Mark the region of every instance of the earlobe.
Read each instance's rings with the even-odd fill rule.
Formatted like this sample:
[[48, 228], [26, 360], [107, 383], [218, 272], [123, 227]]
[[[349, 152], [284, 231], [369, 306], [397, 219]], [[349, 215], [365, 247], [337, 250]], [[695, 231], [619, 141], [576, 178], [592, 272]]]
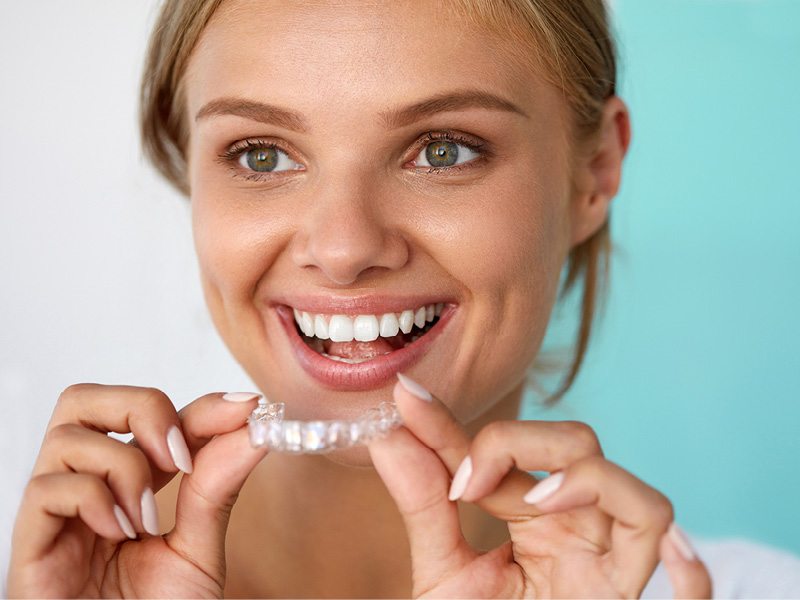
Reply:
[[608, 218], [611, 201], [617, 193], [620, 186], [622, 163], [630, 143], [631, 131], [628, 109], [621, 99], [615, 96], [607, 100], [604, 108], [600, 133], [593, 150], [579, 167], [576, 181], [580, 182], [576, 187], [572, 203], [571, 247], [583, 242], [601, 228]]

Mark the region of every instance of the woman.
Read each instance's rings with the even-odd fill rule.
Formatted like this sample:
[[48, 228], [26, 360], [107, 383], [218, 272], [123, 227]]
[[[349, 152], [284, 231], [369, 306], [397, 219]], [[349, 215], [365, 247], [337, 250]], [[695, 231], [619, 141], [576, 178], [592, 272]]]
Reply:
[[[292, 419], [355, 419], [384, 400], [394, 399], [405, 425], [369, 446], [296, 457], [252, 447], [242, 423], [256, 405], [258, 393], [208, 393], [177, 413], [168, 397], [154, 389], [84, 384], [69, 387], [59, 399], [18, 516], [8, 585], [10, 596], [440, 596], [639, 596], [659, 559], [664, 560], [678, 597], [709, 597], [709, 575], [672, 522], [672, 506], [662, 494], [604, 458], [596, 437], [586, 424], [515, 422], [527, 373], [539, 350], [566, 263], [567, 286], [584, 277], [583, 319], [576, 357], [561, 394], [574, 378], [588, 339], [596, 292], [608, 243], [608, 217], [630, 136], [628, 109], [614, 93], [614, 58], [601, 1], [302, 4], [230, 1], [166, 2], [155, 29], [144, 77], [142, 125], [145, 146], [156, 166], [191, 199], [196, 247], [207, 305], [223, 339], [266, 398], [284, 402]], [[121, 444], [105, 432], [133, 432], [135, 444]], [[526, 472], [535, 470], [553, 473], [539, 484]]]

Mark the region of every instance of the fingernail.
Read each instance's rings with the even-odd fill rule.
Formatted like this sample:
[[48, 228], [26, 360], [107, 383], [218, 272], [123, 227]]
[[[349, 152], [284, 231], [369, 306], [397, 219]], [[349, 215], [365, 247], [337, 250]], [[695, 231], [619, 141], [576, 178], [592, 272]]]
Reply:
[[411, 394], [420, 399], [428, 402], [432, 402], [432, 396], [426, 389], [416, 382], [401, 373], [397, 372], [397, 377], [402, 386]]
[[115, 504], [113, 508], [113, 511], [119, 525], [122, 530], [129, 539], [136, 539], [136, 534], [129, 519], [121, 507]]
[[673, 522], [668, 529], [669, 536], [673, 543], [685, 560], [690, 561], [696, 560], [696, 554], [688, 538], [681, 528], [677, 524]]
[[176, 467], [188, 475], [193, 471], [191, 458], [187, 444], [180, 430], [177, 426], [173, 425], [169, 430], [167, 436], [167, 443], [170, 454]]
[[454, 475], [451, 485], [448, 497], [450, 501], [454, 501], [460, 498], [463, 494], [466, 488], [472, 473], [473, 468], [470, 456], [464, 458]]
[[227, 401], [232, 402], [247, 402], [261, 397], [261, 394], [257, 393], [249, 392], [230, 392], [223, 395], [222, 398]]
[[145, 531], [150, 534], [155, 536], [159, 535], [159, 531], [157, 509], [153, 492], [150, 488], [146, 488], [143, 493], [141, 499], [141, 509], [142, 521]]
[[523, 498], [524, 502], [531, 504], [536, 504], [541, 502], [554, 494], [559, 489], [563, 482], [564, 477], [564, 473], [556, 473], [542, 480], [533, 487]]

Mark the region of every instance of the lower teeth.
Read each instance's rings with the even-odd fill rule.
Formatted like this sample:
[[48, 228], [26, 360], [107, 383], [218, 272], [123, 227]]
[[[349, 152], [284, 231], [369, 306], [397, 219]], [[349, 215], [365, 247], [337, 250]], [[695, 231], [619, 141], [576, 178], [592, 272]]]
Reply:
[[[350, 364], [359, 364], [373, 359], [377, 357], [366, 358], [358, 359], [353, 359], [345, 357], [341, 357], [333, 355], [330, 355], [324, 352], [320, 352], [322, 356], [335, 361], [342, 362]], [[387, 352], [383, 355], [388, 354]]]

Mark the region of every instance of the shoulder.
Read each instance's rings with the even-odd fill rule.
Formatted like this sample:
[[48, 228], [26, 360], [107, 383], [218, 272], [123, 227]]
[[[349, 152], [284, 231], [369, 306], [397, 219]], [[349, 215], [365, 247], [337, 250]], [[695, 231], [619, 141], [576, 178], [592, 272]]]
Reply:
[[[786, 551], [744, 539], [707, 540], [692, 538], [692, 543], [711, 574], [714, 598], [800, 598], [800, 558]], [[659, 565], [643, 593], [642, 598], [673, 598], [672, 590], [667, 574], [662, 565]]]

